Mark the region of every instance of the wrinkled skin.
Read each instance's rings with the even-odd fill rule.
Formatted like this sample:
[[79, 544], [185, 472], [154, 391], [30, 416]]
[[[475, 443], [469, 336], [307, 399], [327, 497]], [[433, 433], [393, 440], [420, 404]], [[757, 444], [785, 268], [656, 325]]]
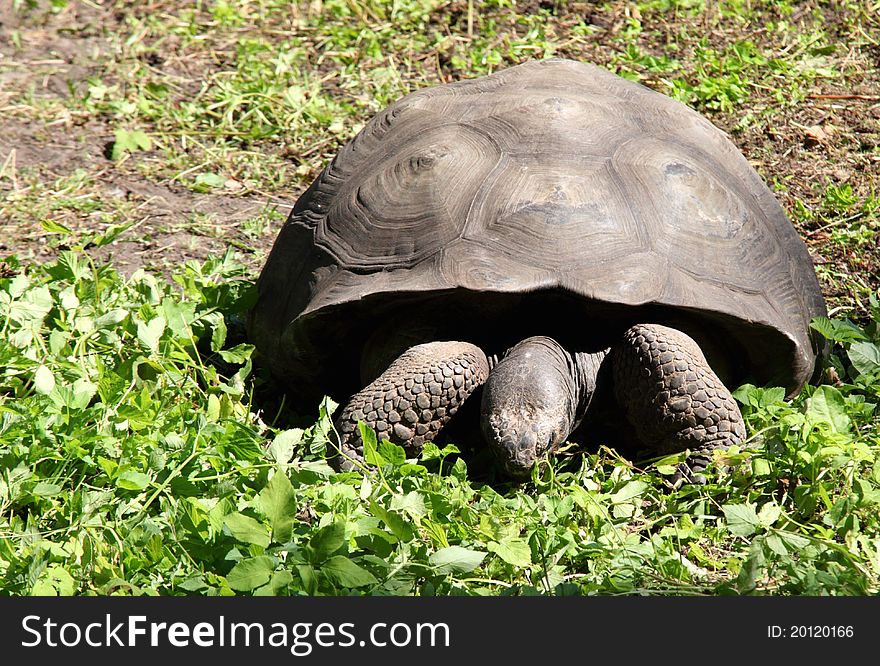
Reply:
[[[357, 422], [362, 421], [375, 428], [379, 437], [401, 445], [411, 454], [417, 454], [425, 442], [432, 441], [473, 392], [483, 385], [479, 427], [506, 474], [515, 479], [527, 478], [540, 459], [552, 454], [584, 419], [599, 390], [612, 395], [612, 408], [643, 445], [659, 454], [690, 450], [692, 455], [677, 477], [681, 481], [697, 481], [712, 449], [729, 447], [746, 439], [743, 420], [735, 401], [708, 363], [696, 342], [681, 331], [657, 324], [641, 324], [629, 328], [611, 348], [592, 352], [569, 351], [554, 339], [543, 336], [530, 337], [513, 346], [493, 368], [482, 349], [468, 342], [427, 342], [405, 349], [382, 373], [351, 399], [335, 422], [339, 433], [337, 465], [346, 470], [361, 462], [363, 453]], [[388, 357], [387, 344], [380, 353]]]

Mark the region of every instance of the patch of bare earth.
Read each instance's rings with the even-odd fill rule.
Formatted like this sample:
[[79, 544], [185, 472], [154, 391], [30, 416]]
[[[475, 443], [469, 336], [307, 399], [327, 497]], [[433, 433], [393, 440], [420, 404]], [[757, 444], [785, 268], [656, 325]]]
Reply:
[[[232, 187], [206, 193], [193, 192], [171, 178], [157, 182], [141, 175], [132, 165], [110, 159], [115, 128], [102, 119], [71, 111], [67, 102], [73, 90], [81, 90], [100, 69], [99, 60], [109, 57], [113, 46], [108, 36], [119, 28], [124, 16], [88, 2], [73, 2], [57, 14], [46, 11], [27, 14], [13, 13], [9, 2], [0, 2], [0, 197], [0, 240], [0, 253], [41, 261], [56, 255], [80, 234], [101, 234], [113, 225], [132, 225], [113, 242], [92, 251], [97, 260], [111, 260], [115, 268], [128, 275], [140, 267], [166, 272], [188, 260], [203, 260], [212, 255], [222, 255], [230, 244], [252, 258], [256, 269], [272, 242], [271, 234], [244, 234], [240, 224], [273, 206], [285, 214], [287, 205], [264, 195], [236, 194]], [[65, 196], [73, 205], [51, 208], [47, 217], [22, 214], [22, 209], [56, 195]], [[69, 239], [47, 231], [43, 223], [46, 219], [72, 230]], [[65, 184], [79, 172], [81, 182], [74, 189]]]
[[[615, 0], [607, 3], [518, 0], [514, 9], [487, 8], [464, 0], [449, 0], [432, 13], [428, 28], [466, 45], [471, 35], [479, 36], [483, 20], [494, 23], [500, 53], [509, 53], [509, 40], [530, 30], [520, 17], [545, 13], [542, 29], [556, 54], [610, 67], [631, 43], [648, 56], [673, 56], [683, 67], [671, 74], [633, 66], [646, 85], [667, 93], [669, 76], [696, 80], [702, 38], [718, 52], [741, 42], [752, 42], [764, 55], [790, 62], [794, 53], [815, 37], [831, 49], [821, 57], [832, 75], [815, 77], [794, 103], [780, 103], [775, 96], [791, 83], [785, 76], [761, 71], [749, 85], [749, 97], [728, 111], [704, 111], [711, 121], [724, 130], [768, 182], [776, 184], [778, 197], [813, 254], [830, 307], [860, 320], [868, 317], [866, 294], [880, 289], [879, 214], [864, 209], [863, 203], [878, 197], [877, 179], [880, 163], [880, 18], [838, 1], [745, 5], [748, 18], [723, 12], [712, 2], [702, 12], [647, 10], [641, 16], [634, 3]], [[126, 34], [126, 17], [172, 13], [176, 2], [153, 0], [144, 3], [72, 0], [64, 10], [13, 14], [9, 2], [0, 2], [0, 197], [26, 202], [29, 194], [48, 195], [59, 181], [83, 168], [91, 180], [66, 196], [107, 204], [96, 208], [72, 205], [53, 212], [53, 220], [73, 229], [100, 229], [122, 222], [134, 225], [113, 244], [100, 250], [126, 272], [140, 266], [165, 268], [189, 258], [201, 259], [234, 245], [248, 253], [257, 269], [278, 225], [248, 234], [241, 223], [273, 205], [284, 215], [304, 185], [298, 181], [270, 194], [220, 187], [206, 194], [191, 191], [175, 176], [145, 178], [135, 166], [136, 160], [113, 162], [107, 150], [115, 128], [105, 119], [70, 110], [71, 90], [81, 95], [104, 62], [113, 60], [118, 36]], [[210, 73], [234, 65], [235, 40], [199, 56], [177, 51], [172, 33], [148, 53], [148, 64], [188, 90]], [[43, 259], [57, 252], [65, 241], [45, 232], [42, 224], [0, 200], [0, 250]], [[463, 75], [451, 65], [448, 51], [438, 47], [429, 53], [406, 53], [403, 59], [419, 63], [417, 86], [450, 81]], [[329, 75], [327, 86], [334, 95], [331, 58], [323, 58], [320, 32], [303, 30], [289, 21], [266, 33], [297, 41]], [[289, 157], [294, 164], [329, 159], [333, 151], [324, 142]], [[854, 203], [846, 211], [828, 211], [828, 188], [847, 188]], [[864, 224], [866, 242], [841, 237], [840, 233]], [[321, 3], [293, 3], [293, 15]], [[629, 36], [634, 20], [641, 24], [640, 33]], [[584, 23], [591, 27], [587, 36], [574, 29]], [[127, 14], [109, 7], [127, 7]], [[159, 154], [141, 154], [146, 161]], [[778, 31], [782, 23], [794, 29]]]
[[[785, 185], [777, 194], [808, 246], [817, 264], [826, 269], [823, 288], [830, 307], [849, 317], [869, 319], [867, 293], [880, 294], [880, 212], [863, 210], [860, 204], [879, 195], [880, 175], [880, 45], [871, 43], [867, 34], [858, 34], [833, 5], [822, 7], [824, 26], [835, 49], [833, 66], [846, 74], [842, 79], [818, 79], [801, 103], [778, 115], [775, 124], [752, 127], [733, 136], [743, 151], [752, 158], [763, 175], [775, 177]], [[855, 205], [836, 215], [830, 215], [825, 197], [830, 187], [849, 190]], [[873, 237], [862, 243], [835, 240], [834, 234], [860, 225], [873, 231]], [[824, 211], [819, 220], [808, 225], [798, 222], [796, 212], [798, 204], [812, 213]], [[874, 15], [869, 26], [875, 37], [880, 37], [880, 18]]]

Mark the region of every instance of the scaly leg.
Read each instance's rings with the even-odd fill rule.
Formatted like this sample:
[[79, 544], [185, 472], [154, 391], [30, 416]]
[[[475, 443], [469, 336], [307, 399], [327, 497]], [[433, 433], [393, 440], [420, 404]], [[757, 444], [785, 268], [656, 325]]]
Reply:
[[464, 342], [431, 342], [411, 347], [397, 358], [378, 378], [352, 397], [334, 423], [340, 436], [337, 464], [340, 469], [349, 470], [363, 460], [363, 444], [357, 422], [362, 421], [376, 430], [379, 441], [386, 439], [403, 447], [408, 455], [417, 456], [425, 442], [432, 441], [472, 392], [485, 382], [490, 369], [485, 354], [478, 346]]
[[741, 443], [746, 436], [742, 414], [729, 391], [709, 366], [697, 343], [681, 331], [656, 324], [639, 324], [627, 330], [622, 339], [612, 350], [614, 391], [616, 399], [642, 442], [661, 454], [690, 450], [691, 454], [678, 479], [699, 482], [703, 480], [698, 474], [707, 467], [712, 450]]

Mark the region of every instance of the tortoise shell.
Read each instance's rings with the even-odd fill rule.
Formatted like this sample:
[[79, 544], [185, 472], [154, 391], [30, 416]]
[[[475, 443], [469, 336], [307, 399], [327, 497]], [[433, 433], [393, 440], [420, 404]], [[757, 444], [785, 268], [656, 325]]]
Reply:
[[424, 89], [404, 97], [373, 118], [337, 155], [297, 202], [279, 234], [258, 281], [258, 301], [249, 318], [249, 334], [262, 355], [295, 395], [314, 400], [326, 394], [343, 397], [362, 387], [358, 372], [361, 348], [373, 331], [413, 325], [431, 326], [438, 339], [469, 340], [496, 354], [530, 334], [554, 335], [582, 346], [606, 346], [632, 322], [670, 321], [702, 340], [712, 337], [728, 381], [782, 384], [795, 393], [812, 374], [817, 353], [808, 322], [827, 311], [809, 254], [775, 198], [749, 163], [720, 130], [685, 105], [592, 65], [557, 59], [526, 63], [480, 78]]

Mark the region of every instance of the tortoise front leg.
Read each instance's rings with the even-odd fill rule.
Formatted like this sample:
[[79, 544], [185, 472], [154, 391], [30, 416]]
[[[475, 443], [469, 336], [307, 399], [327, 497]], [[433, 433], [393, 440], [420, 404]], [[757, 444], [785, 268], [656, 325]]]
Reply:
[[743, 417], [731, 394], [711, 368], [696, 342], [682, 331], [655, 324], [640, 324], [628, 329], [621, 340], [612, 350], [612, 371], [615, 397], [642, 443], [662, 454], [690, 450], [691, 455], [676, 480], [702, 481], [698, 473], [706, 468], [712, 450], [741, 443], [746, 437]]
[[334, 451], [338, 468], [346, 472], [363, 460], [363, 444], [357, 422], [362, 421], [376, 430], [379, 441], [386, 439], [403, 447], [408, 455], [417, 456], [425, 442], [432, 441], [473, 391], [485, 382], [489, 372], [489, 365], [485, 354], [478, 346], [464, 342], [432, 342], [413, 346], [402, 354], [377, 378], [350, 399], [334, 423], [339, 436], [338, 451]]

